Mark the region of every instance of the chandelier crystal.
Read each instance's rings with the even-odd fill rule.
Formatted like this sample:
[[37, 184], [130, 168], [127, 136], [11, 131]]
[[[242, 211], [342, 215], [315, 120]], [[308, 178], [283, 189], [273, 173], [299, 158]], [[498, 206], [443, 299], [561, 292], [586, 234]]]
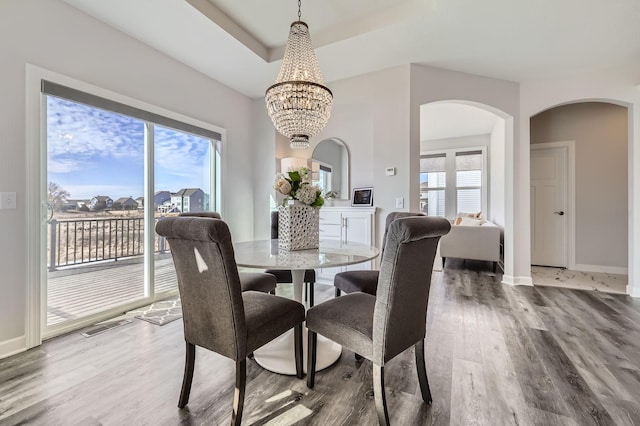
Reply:
[[[305, 149], [309, 147], [309, 138], [318, 134], [325, 126], [330, 116], [333, 97], [332, 92], [325, 86], [311, 42], [308, 26], [305, 22], [299, 20], [292, 23], [281, 68], [275, 83], [266, 90], [265, 99], [268, 112], [276, 129], [290, 139], [292, 149]], [[298, 15], [300, 19], [300, 1]]]

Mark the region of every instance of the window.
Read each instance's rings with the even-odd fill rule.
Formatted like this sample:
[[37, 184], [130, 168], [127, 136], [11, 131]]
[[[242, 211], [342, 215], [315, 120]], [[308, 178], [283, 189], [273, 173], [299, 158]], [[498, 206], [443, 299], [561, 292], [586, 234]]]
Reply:
[[435, 216], [445, 216], [445, 206], [446, 174], [446, 154], [435, 154], [431, 155], [426, 155], [421, 157], [420, 181], [420, 192], [421, 190], [420, 203], [421, 211], [428, 215]]
[[483, 163], [483, 156], [482, 151], [468, 151], [466, 152], [456, 152], [455, 156], [456, 178], [456, 199], [457, 211], [462, 212], [478, 212], [482, 211], [482, 185]]
[[319, 186], [323, 194], [327, 194], [329, 192], [333, 190], [332, 185], [332, 168], [329, 166], [321, 164], [318, 164], [318, 169], [317, 173], [318, 179], [316, 182], [315, 179], [312, 183]]
[[[68, 327], [80, 324], [88, 317], [135, 304], [148, 304], [152, 298], [175, 291], [177, 283], [168, 245], [153, 232], [155, 222], [163, 215], [188, 211], [220, 210], [220, 155], [222, 130], [151, 106], [147, 110], [41, 79], [41, 89], [45, 102], [47, 159], [40, 184], [45, 185], [50, 217], [39, 240], [46, 242], [47, 256], [41, 263], [47, 262], [46, 335], [51, 336]], [[127, 276], [126, 285], [122, 284], [122, 276]]]
[[421, 209], [425, 214], [453, 218], [459, 212], [486, 212], [486, 168], [485, 161], [486, 157], [485, 148], [470, 148], [435, 152], [422, 155], [420, 165], [420, 191]]

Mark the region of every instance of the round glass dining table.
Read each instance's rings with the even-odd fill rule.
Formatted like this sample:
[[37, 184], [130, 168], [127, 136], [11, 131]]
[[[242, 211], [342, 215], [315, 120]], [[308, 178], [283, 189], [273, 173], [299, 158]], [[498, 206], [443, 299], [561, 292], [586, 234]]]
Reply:
[[[378, 256], [379, 250], [375, 247], [359, 243], [320, 239], [319, 249], [313, 249], [289, 251], [278, 248], [278, 239], [234, 243], [235, 260], [238, 266], [242, 267], [266, 269], [279, 269], [290, 270], [292, 274], [294, 293], [294, 299], [302, 303], [302, 293], [304, 274], [305, 269], [326, 268], [349, 265], [365, 262], [373, 259]], [[257, 363], [266, 369], [280, 374], [295, 375], [295, 369], [293, 329], [253, 352]], [[316, 366], [318, 371], [332, 365], [341, 355], [342, 347], [336, 343], [318, 335]], [[307, 343], [305, 331], [303, 344], [304, 366], [306, 370]]]

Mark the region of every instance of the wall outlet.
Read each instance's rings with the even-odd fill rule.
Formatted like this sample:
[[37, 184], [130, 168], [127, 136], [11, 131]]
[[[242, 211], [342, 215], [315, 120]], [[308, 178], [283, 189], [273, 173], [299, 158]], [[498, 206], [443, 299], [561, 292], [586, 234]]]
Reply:
[[0, 192], [0, 209], [16, 209], [17, 204], [16, 201], [16, 192]]
[[403, 197], [397, 197], [396, 200], [396, 208], [404, 208], [404, 201]]

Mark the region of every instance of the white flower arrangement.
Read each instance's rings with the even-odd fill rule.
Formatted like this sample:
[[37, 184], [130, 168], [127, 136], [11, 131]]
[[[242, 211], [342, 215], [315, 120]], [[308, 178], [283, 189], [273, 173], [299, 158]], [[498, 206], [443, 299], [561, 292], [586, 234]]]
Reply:
[[285, 200], [283, 201], [283, 205], [289, 200], [297, 200], [306, 205], [317, 208], [321, 207], [324, 203], [324, 199], [321, 194], [321, 189], [316, 185], [312, 185], [310, 181], [310, 170], [304, 166], [299, 168], [292, 169], [287, 172], [277, 174], [275, 178], [273, 188], [281, 194], [285, 196]]

